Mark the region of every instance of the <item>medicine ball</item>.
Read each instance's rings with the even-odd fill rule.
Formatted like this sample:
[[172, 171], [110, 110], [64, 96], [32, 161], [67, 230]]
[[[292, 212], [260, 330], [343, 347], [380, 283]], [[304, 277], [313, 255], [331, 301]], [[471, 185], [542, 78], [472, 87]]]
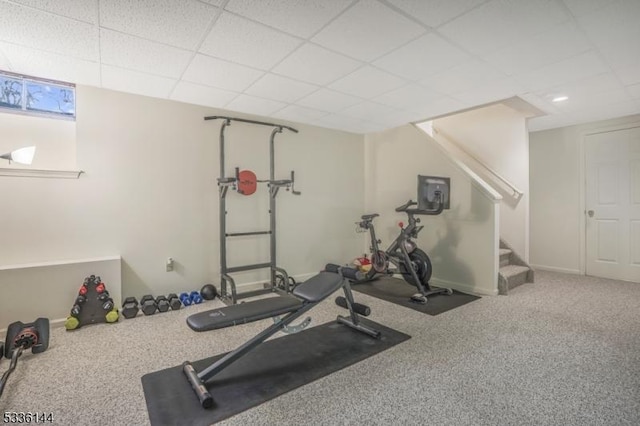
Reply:
[[206, 284], [201, 288], [200, 293], [203, 299], [208, 300], [213, 300], [218, 294], [217, 290], [215, 286], [211, 284]]

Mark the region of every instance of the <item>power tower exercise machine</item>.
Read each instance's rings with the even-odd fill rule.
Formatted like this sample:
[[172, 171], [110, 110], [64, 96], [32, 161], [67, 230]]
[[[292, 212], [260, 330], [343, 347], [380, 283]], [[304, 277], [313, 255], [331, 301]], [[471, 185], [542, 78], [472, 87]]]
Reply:
[[[285, 130], [298, 133], [296, 129], [284, 125], [253, 120], [222, 116], [206, 116], [204, 120], [223, 120], [220, 130], [219, 138], [220, 158], [220, 177], [218, 178], [219, 196], [220, 246], [220, 272], [221, 278], [220, 299], [227, 304], [235, 304], [240, 299], [273, 292], [291, 293], [295, 285], [295, 280], [287, 274], [286, 270], [277, 266], [276, 261], [276, 197], [281, 187], [295, 195], [302, 194], [294, 189], [295, 174], [292, 170], [289, 179], [275, 180], [275, 136]], [[236, 166], [234, 176], [226, 176], [225, 169], [225, 130], [233, 122], [273, 127], [270, 137], [269, 145], [270, 171], [268, 180], [257, 180], [251, 172], [241, 171]], [[247, 194], [245, 188], [255, 187], [256, 182], [266, 182], [269, 189], [269, 204], [270, 226], [269, 230], [263, 231], [237, 232], [227, 232], [226, 213], [226, 198], [229, 187], [242, 194]], [[270, 238], [270, 258], [268, 262], [229, 267], [227, 263], [227, 238], [269, 234]], [[263, 289], [238, 294], [235, 282], [230, 274], [247, 271], [270, 268], [270, 283]]]

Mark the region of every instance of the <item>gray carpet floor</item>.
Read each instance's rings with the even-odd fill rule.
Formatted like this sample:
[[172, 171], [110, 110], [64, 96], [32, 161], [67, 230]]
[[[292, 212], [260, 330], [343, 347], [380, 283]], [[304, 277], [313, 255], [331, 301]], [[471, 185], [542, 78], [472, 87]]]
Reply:
[[[305, 422], [326, 425], [388, 424], [423, 425], [640, 425], [640, 284], [537, 271], [535, 284], [524, 284], [504, 296], [486, 297], [437, 316], [430, 316], [357, 293], [356, 298], [372, 307], [371, 319], [411, 335], [412, 339], [373, 357], [224, 421], [224, 425], [297, 425]], [[52, 412], [57, 425], [149, 425], [140, 378], [144, 374], [180, 364], [186, 359], [195, 360], [234, 349], [269, 324], [269, 320], [205, 333], [193, 333], [185, 324], [186, 316], [221, 304], [215, 301], [179, 311], [85, 327], [71, 333], [60, 328], [52, 329], [50, 349], [39, 355], [24, 354], [0, 401], [0, 411]], [[333, 320], [344, 311], [328, 300], [310, 312], [315, 325]], [[0, 372], [9, 367], [7, 359], [0, 363]]]

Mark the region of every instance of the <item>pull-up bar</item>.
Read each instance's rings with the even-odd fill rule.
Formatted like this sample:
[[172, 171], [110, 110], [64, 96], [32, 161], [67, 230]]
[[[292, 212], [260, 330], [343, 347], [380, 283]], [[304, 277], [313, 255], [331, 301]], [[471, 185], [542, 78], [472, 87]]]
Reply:
[[294, 128], [285, 125], [265, 122], [247, 119], [231, 117], [223, 116], [208, 116], [203, 118], [206, 120], [210, 120], [223, 119], [229, 121], [235, 121], [253, 124], [255, 124], [273, 127], [282, 128], [289, 130], [295, 133], [298, 133], [298, 130]]

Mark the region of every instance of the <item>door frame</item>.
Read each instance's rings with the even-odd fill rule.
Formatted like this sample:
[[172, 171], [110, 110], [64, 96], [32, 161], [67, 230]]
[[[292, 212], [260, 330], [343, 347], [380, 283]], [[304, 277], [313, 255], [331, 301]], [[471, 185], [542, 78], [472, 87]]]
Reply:
[[579, 133], [579, 179], [580, 185], [579, 196], [579, 200], [580, 209], [578, 213], [579, 221], [580, 237], [579, 246], [580, 274], [586, 275], [586, 259], [587, 253], [586, 246], [587, 242], [586, 235], [587, 230], [586, 211], [587, 211], [586, 200], [587, 185], [586, 178], [586, 138], [591, 135], [610, 132], [630, 129], [640, 127], [640, 121], [636, 118], [628, 122], [612, 125], [594, 127], [588, 130], [584, 130]]

